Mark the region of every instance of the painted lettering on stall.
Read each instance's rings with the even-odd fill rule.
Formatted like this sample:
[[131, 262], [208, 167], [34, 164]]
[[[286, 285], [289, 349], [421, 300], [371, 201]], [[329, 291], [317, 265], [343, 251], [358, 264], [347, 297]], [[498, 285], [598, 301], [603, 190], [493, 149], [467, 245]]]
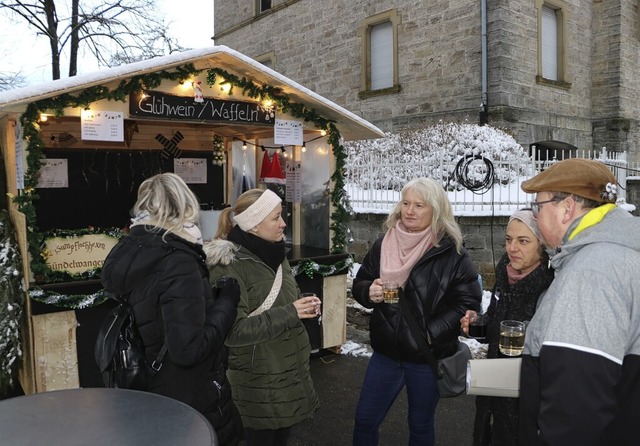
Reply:
[[140, 117], [161, 117], [170, 119], [215, 122], [236, 122], [268, 125], [273, 127], [275, 120], [275, 113], [272, 109], [264, 107], [258, 103], [235, 101], [226, 101], [210, 98], [205, 98], [201, 101], [196, 102], [193, 97], [176, 96], [156, 91], [149, 91], [144, 93], [133, 93], [130, 98], [130, 115]]
[[56, 245], [54, 251], [57, 253], [62, 253], [68, 255], [70, 255], [77, 251], [81, 251], [89, 253], [96, 249], [105, 250], [105, 243], [86, 241], [76, 241], [72, 243], [64, 243]]

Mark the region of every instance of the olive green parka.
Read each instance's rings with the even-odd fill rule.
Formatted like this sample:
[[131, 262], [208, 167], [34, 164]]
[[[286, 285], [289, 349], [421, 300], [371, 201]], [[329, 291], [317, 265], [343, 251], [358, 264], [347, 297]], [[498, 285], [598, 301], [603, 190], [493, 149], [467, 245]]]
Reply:
[[245, 248], [226, 240], [217, 239], [205, 244], [211, 284], [219, 277], [227, 276], [234, 277], [240, 285], [241, 296], [236, 320], [226, 340], [229, 352], [228, 378], [232, 386], [233, 399], [241, 414], [244, 426], [251, 429], [277, 429], [289, 427], [312, 417], [319, 405], [310, 374], [310, 343], [305, 327], [298, 317], [293, 302], [298, 299], [299, 290], [287, 259], [282, 264], [282, 283], [280, 291], [271, 307], [259, 315], [249, 316], [251, 312], [260, 306], [271, 290], [276, 273], [257, 256]]

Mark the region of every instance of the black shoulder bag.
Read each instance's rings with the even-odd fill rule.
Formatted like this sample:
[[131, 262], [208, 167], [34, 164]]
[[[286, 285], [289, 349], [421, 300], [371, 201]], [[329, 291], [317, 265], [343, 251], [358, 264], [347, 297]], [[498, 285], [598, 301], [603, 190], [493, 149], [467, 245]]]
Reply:
[[94, 355], [106, 387], [111, 387], [141, 390], [147, 390], [152, 377], [160, 370], [164, 356], [167, 351], [167, 346], [165, 342], [152, 365], [147, 363], [143, 343], [135, 323], [133, 310], [128, 303], [128, 295], [122, 296], [109, 295], [120, 304], [110, 312], [101, 325], [95, 344]]
[[438, 360], [435, 358], [426, 338], [419, 325], [411, 308], [406, 300], [401, 297], [400, 301], [403, 311], [402, 313], [423, 355], [427, 360], [433, 371], [441, 398], [446, 398], [458, 396], [464, 393], [466, 389], [466, 377], [468, 360], [472, 359], [471, 351], [468, 346], [462, 342], [458, 342], [458, 347], [456, 353], [448, 357]]

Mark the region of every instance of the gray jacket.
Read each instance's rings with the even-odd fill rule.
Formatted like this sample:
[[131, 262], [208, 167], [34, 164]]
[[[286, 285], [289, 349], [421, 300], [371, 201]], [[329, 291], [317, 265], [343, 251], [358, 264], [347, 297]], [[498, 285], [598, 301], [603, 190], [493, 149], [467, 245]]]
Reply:
[[[520, 445], [604, 446], [638, 444], [634, 428], [640, 424], [640, 315], [640, 219], [617, 207], [605, 214], [601, 221], [576, 231], [605, 208], [601, 207], [574, 223], [568, 230], [564, 240], [550, 262], [556, 273], [554, 281], [540, 300], [540, 304], [527, 329], [521, 376], [520, 415]], [[573, 239], [567, 240], [573, 232], [577, 232]]]

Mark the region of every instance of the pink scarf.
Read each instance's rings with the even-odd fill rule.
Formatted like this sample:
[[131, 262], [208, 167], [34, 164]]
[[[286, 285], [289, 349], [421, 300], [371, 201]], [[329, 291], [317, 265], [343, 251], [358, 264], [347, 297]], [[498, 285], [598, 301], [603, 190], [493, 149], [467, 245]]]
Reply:
[[509, 285], [513, 285], [528, 275], [540, 265], [541, 261], [539, 261], [526, 270], [521, 271], [517, 270], [508, 264], [506, 268], [508, 281]]
[[391, 281], [398, 282], [403, 288], [408, 278], [410, 272], [416, 263], [432, 245], [433, 234], [430, 226], [421, 232], [407, 232], [400, 220], [396, 225], [388, 230], [383, 239], [381, 248], [380, 277], [383, 281]]

